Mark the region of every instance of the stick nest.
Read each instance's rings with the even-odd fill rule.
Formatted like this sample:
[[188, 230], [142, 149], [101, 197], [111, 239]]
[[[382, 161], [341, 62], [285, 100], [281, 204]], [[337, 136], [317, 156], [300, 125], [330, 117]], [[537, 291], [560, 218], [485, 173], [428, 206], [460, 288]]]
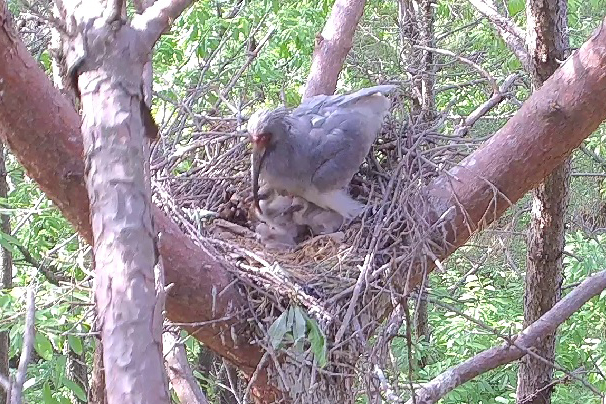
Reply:
[[[236, 119], [217, 119], [204, 124], [205, 131], [193, 132], [185, 147], [160, 143], [154, 151], [152, 168], [156, 200], [187, 234], [231, 263], [240, 286], [250, 302], [251, 314], [258, 327], [257, 341], [270, 353], [276, 365], [275, 332], [271, 327], [282, 313], [295, 306], [301, 308], [326, 336], [326, 358], [330, 366], [321, 369], [316, 366], [308, 367], [332, 380], [338, 375], [352, 383], [349, 377], [361, 370], [352, 358], [385, 350], [378, 346], [370, 347], [366, 342], [374, 336], [387, 345], [391, 337], [380, 338], [387, 328], [386, 315], [394, 305], [405, 281], [406, 269], [430, 253], [426, 235], [431, 229], [426, 221], [428, 205], [420, 193], [421, 189], [442, 170], [449, 168], [476, 146], [468, 139], [439, 135], [444, 121], [443, 117], [413, 121], [401, 100], [394, 100], [393, 107], [367, 159], [351, 182], [349, 194], [373, 207], [340, 233], [307, 238], [291, 251], [268, 249], [257, 239], [254, 230], [257, 219], [253, 216], [250, 174], [250, 150], [247, 139], [238, 129], [243, 123]], [[292, 395], [309, 394], [310, 386], [301, 386], [301, 376], [285, 376], [287, 366], [292, 365], [292, 369], [302, 369], [301, 365], [317, 364], [319, 360], [308, 341], [297, 349], [285, 339], [280, 347], [287, 359], [280, 361], [279, 384]]]

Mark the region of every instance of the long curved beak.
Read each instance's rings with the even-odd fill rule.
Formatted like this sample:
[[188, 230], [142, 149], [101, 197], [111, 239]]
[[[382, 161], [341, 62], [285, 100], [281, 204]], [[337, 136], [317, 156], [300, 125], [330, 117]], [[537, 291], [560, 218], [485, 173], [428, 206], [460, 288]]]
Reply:
[[260, 207], [259, 202], [259, 197], [258, 193], [259, 189], [259, 177], [263, 161], [265, 157], [266, 153], [266, 149], [263, 147], [259, 147], [255, 145], [253, 148], [251, 159], [251, 165], [252, 185], [253, 201], [255, 206], [261, 214], [263, 213]]

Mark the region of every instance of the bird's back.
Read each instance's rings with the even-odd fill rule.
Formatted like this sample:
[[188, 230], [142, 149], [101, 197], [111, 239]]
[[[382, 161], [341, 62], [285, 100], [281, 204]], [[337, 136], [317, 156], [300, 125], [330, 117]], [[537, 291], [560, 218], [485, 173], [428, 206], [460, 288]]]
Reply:
[[267, 155], [265, 177], [276, 187], [285, 189], [296, 194], [312, 185], [321, 191], [338, 188], [346, 186], [357, 171], [368, 153], [382, 125], [385, 116], [389, 110], [391, 101], [383, 95], [397, 88], [391, 85], [384, 85], [361, 89], [348, 95], [318, 96], [307, 99], [286, 118], [290, 125], [288, 140], [276, 144], [275, 149]]

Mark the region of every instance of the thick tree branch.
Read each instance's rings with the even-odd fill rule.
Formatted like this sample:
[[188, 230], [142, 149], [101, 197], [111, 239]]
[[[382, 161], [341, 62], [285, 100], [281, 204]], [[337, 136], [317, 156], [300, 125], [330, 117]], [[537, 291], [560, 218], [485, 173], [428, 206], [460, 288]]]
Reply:
[[356, 28], [364, 10], [366, 0], [336, 0], [322, 32], [316, 38], [316, 43], [313, 55], [311, 69], [307, 81], [303, 98], [307, 98], [317, 95], [324, 94], [329, 95], [334, 93], [340, 73], [348, 53], [352, 46]]
[[[445, 214], [445, 227], [448, 231], [447, 247], [438, 254], [442, 260], [467, 240], [471, 232], [499, 217], [509, 205], [538, 183], [593, 131], [606, 116], [606, 27], [600, 30], [547, 81], [542, 88], [530, 97], [519, 112], [482, 148], [462, 162], [460, 166], [439, 178], [424, 191], [433, 203], [436, 219]], [[88, 203], [83, 181], [82, 142], [79, 117], [71, 106], [52, 85], [18, 39], [0, 30], [0, 75], [3, 79], [3, 96], [0, 100], [0, 135], [27, 171], [81, 233], [91, 240]], [[168, 293], [166, 305], [168, 318], [179, 323], [201, 322], [223, 317], [238, 316], [231, 308], [244, 307], [243, 299], [231, 283], [232, 279], [224, 263], [208, 249], [198, 248], [161, 210], [154, 208], [154, 220], [161, 234], [159, 244], [166, 272], [166, 282], [175, 284]], [[194, 326], [189, 328], [199, 340], [249, 374], [253, 372], [262, 355], [259, 347], [250, 345], [246, 333], [239, 329], [232, 333], [229, 328], [238, 324], [236, 318], [197, 330]], [[271, 397], [275, 391], [260, 374], [254, 387], [262, 396]], [[409, 289], [419, 284], [424, 273], [420, 269], [411, 274]], [[232, 341], [231, 336], [236, 334], [238, 341]], [[4, 16], [0, 13], [0, 22], [4, 23]]]
[[[485, 351], [439, 375], [417, 392], [416, 403], [421, 404], [430, 404], [436, 402], [450, 391], [481, 374], [522, 357], [538, 343], [542, 337], [556, 331], [558, 327], [588, 301], [606, 289], [606, 271], [602, 271], [588, 278], [540, 318], [516, 336], [512, 338], [511, 342]], [[412, 404], [412, 399], [406, 404]]]
[[[471, 234], [496, 220], [508, 207], [537, 185], [570, 155], [575, 148], [600, 125], [606, 116], [606, 105], [602, 102], [606, 97], [606, 19], [589, 40], [574, 54], [545, 82], [541, 88], [533, 93], [513, 117], [484, 145], [454, 168], [440, 176], [427, 187], [425, 197], [432, 201], [434, 213], [433, 221], [446, 233], [445, 240], [441, 231], [433, 241], [443, 246], [443, 250], [434, 252], [439, 260], [443, 260], [467, 241]], [[419, 265], [410, 276], [406, 290], [410, 291], [423, 280], [423, 270]]]
[[187, 7], [191, 5], [194, 0], [157, 0], [151, 6], [147, 7], [143, 13], [134, 16], [131, 22], [131, 26], [140, 32], [140, 37], [143, 42], [143, 46], [151, 50], [154, 44], [165, 31], [169, 28], [172, 23]]
[[525, 34], [523, 30], [515, 24], [515, 22], [500, 14], [498, 12], [492, 3], [484, 0], [469, 0], [470, 3], [493, 24], [507, 46], [516, 56], [526, 71], [529, 71], [529, 57], [525, 42]]

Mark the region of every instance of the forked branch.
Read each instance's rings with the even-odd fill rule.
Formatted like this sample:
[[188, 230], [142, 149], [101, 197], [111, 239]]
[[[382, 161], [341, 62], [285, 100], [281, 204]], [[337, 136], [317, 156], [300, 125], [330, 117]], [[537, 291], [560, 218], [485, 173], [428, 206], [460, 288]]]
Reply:
[[140, 31], [141, 38], [144, 42], [144, 46], [151, 50], [152, 47], [162, 34], [169, 28], [172, 23], [186, 8], [192, 4], [193, 0], [157, 0], [141, 14], [134, 16], [131, 23], [132, 27]]

